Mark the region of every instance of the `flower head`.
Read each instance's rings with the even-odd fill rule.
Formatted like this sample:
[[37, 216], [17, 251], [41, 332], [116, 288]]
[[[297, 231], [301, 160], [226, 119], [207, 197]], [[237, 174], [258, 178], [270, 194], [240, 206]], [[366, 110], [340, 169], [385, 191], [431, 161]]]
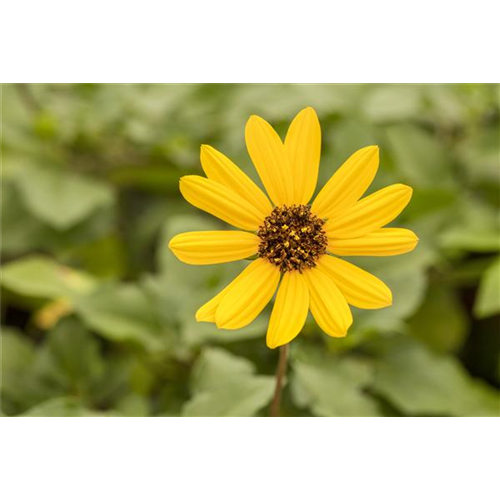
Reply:
[[201, 146], [201, 161], [206, 177], [191, 175], [180, 178], [180, 189], [185, 199], [193, 205], [242, 230], [239, 231], [203, 231], [178, 234], [170, 242], [169, 247], [181, 261], [196, 265], [221, 263], [256, 257], [233, 281], [196, 312], [196, 320], [212, 322], [222, 329], [239, 329], [251, 323], [271, 300], [278, 289], [267, 330], [267, 344], [271, 349], [288, 343], [300, 333], [309, 310], [322, 330], [332, 337], [344, 337], [353, 321], [349, 305], [367, 309], [384, 308], [392, 303], [392, 292], [381, 280], [339, 257], [360, 255], [387, 256], [410, 252], [419, 240], [411, 230], [398, 228], [383, 228], [407, 206], [412, 194], [412, 188], [401, 184], [391, 185], [361, 199], [377, 172], [379, 161], [378, 146], [368, 146], [356, 152], [339, 168], [309, 205], [317, 183], [321, 144], [320, 124], [314, 110], [309, 107], [300, 112], [291, 123], [284, 143], [270, 125], [257, 115], [249, 118], [245, 132], [248, 151], [269, 197], [242, 171], [228, 158], [210, 146]]

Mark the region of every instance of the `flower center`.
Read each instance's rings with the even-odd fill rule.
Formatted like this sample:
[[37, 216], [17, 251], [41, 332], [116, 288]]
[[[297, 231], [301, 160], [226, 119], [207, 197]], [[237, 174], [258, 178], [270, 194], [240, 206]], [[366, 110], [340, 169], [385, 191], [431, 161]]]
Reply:
[[312, 213], [308, 205], [295, 205], [285, 206], [275, 207], [269, 216], [265, 218], [257, 233], [261, 240], [258, 253], [260, 257], [265, 258], [280, 268], [283, 273], [294, 270], [302, 271], [304, 269], [315, 267], [319, 257], [326, 253], [327, 237], [323, 229], [324, 222]]

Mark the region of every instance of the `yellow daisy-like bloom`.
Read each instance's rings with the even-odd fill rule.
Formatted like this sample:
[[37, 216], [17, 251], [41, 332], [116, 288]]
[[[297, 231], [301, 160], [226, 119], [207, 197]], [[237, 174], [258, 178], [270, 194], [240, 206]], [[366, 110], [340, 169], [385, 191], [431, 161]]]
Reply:
[[412, 188], [396, 183], [360, 199], [375, 177], [379, 163], [378, 146], [368, 146], [354, 153], [334, 174], [309, 206], [317, 182], [321, 145], [321, 129], [315, 110], [309, 107], [300, 112], [291, 123], [284, 143], [266, 120], [252, 115], [246, 125], [245, 135], [248, 151], [270, 198], [227, 157], [210, 146], [201, 146], [201, 163], [207, 178], [190, 174], [180, 179], [180, 190], [185, 199], [193, 205], [242, 230], [238, 231], [204, 231], [179, 234], [170, 241], [169, 247], [182, 262], [195, 265], [215, 264], [256, 257], [233, 281], [196, 312], [196, 320], [213, 322], [221, 329], [239, 329], [251, 323], [271, 300], [278, 288], [267, 331], [267, 345], [272, 348], [287, 344], [299, 334], [305, 322], [309, 309], [321, 330], [333, 337], [344, 337], [353, 321], [349, 305], [366, 309], [383, 308], [392, 304], [392, 292], [379, 278], [336, 256], [387, 256], [405, 253], [414, 249], [419, 239], [408, 229], [383, 227], [400, 214], [412, 197]]

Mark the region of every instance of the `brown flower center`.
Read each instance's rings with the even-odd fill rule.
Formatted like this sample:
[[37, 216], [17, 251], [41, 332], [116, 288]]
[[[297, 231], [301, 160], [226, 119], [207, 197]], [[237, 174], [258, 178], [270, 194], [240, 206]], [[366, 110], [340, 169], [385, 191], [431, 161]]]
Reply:
[[323, 228], [324, 221], [312, 214], [309, 205], [295, 205], [285, 206], [275, 207], [269, 216], [265, 218], [257, 233], [261, 240], [258, 253], [260, 257], [265, 258], [280, 268], [283, 273], [294, 270], [302, 271], [304, 269], [315, 267], [318, 259], [321, 255], [325, 254], [328, 240]]

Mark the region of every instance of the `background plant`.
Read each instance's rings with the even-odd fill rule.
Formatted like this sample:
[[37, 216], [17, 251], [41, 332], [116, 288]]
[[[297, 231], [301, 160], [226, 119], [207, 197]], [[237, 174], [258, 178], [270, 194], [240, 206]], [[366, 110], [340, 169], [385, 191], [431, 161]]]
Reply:
[[193, 312], [229, 279], [241, 265], [191, 267], [178, 262], [167, 249], [168, 239], [182, 231], [224, 227], [181, 201], [177, 178], [187, 173], [200, 173], [199, 145], [207, 142], [226, 154], [256, 180], [243, 142], [244, 124], [251, 114], [261, 114], [282, 132], [297, 111], [310, 104], [320, 115], [323, 134], [320, 187], [352, 152], [371, 143], [381, 146], [381, 167], [370, 192], [393, 182], [407, 182], [415, 188], [413, 201], [397, 223], [415, 230], [421, 241], [415, 252], [389, 259], [352, 259], [387, 282], [394, 294], [394, 307], [373, 311], [354, 310], [355, 323], [346, 339], [331, 339], [319, 333], [311, 320], [291, 348], [291, 365], [282, 408], [284, 415], [499, 415], [500, 356], [499, 323], [500, 302], [499, 89], [494, 85], [33, 85], [3, 85], [2, 256], [2, 414], [7, 415], [266, 415], [272, 396], [277, 353], [265, 347], [266, 318], [261, 318], [240, 332], [218, 331], [213, 324], [196, 323]]

